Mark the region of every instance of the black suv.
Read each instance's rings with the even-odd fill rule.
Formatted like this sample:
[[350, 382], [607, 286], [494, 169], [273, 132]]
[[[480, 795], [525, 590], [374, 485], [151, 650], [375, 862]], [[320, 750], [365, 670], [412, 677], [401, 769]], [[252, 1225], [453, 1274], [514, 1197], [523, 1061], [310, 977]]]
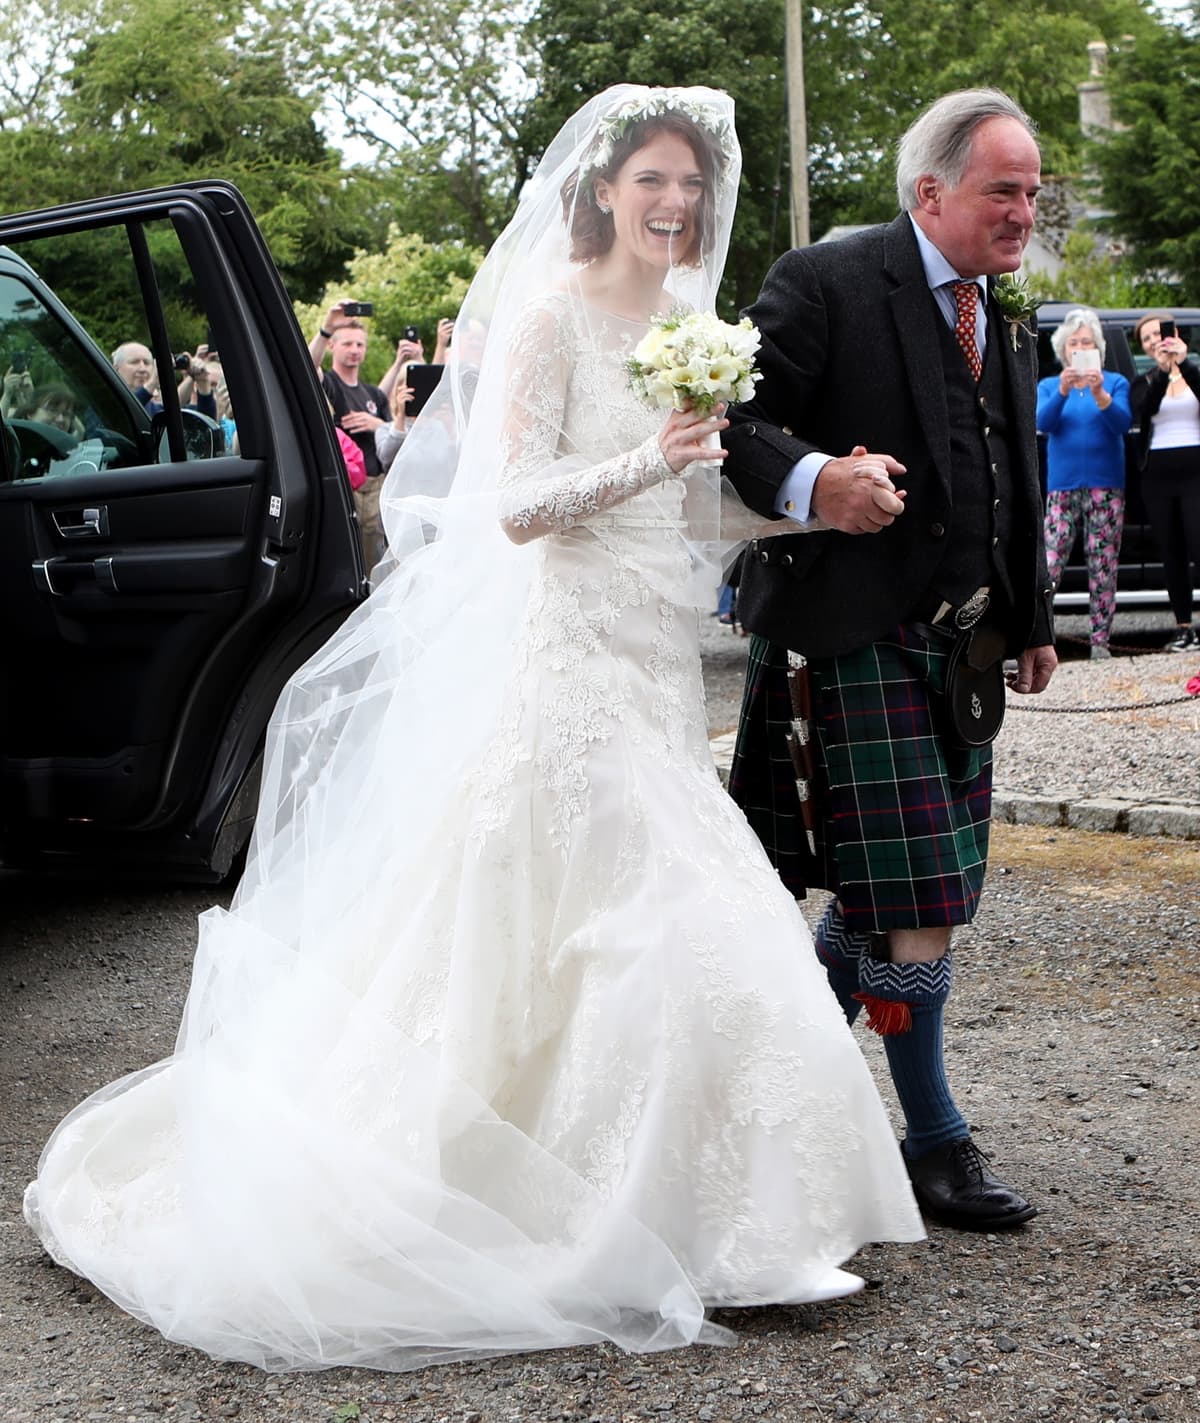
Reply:
[[[74, 413], [59, 425], [10, 408], [0, 423], [0, 573], [7, 673], [0, 685], [0, 860], [12, 865], [221, 878], [234, 866], [251, 830], [265, 727], [283, 682], [365, 595], [364, 571], [346, 474], [308, 352], [271, 257], [241, 196], [229, 185], [213, 180], [0, 218], [0, 376], [29, 371], [27, 386], [56, 392]], [[108, 354], [37, 275], [42, 270], [64, 271], [64, 260], [106, 272], [106, 289], [123, 293], [106, 326], [150, 347], [159, 372], [172, 373], [183, 313], [206, 321], [233, 400], [226, 426], [181, 406], [170, 374], [161, 381], [162, 410], [146, 405], [119, 377]]]
[[[1126, 611], [1136, 608], [1165, 608], [1169, 607], [1160, 555], [1149, 526], [1140, 495], [1140, 472], [1137, 456], [1138, 433], [1136, 427], [1126, 435], [1126, 509], [1117, 586], [1117, 609]], [[1105, 368], [1124, 374], [1131, 384], [1137, 376], [1155, 365], [1134, 341], [1133, 329], [1140, 317], [1153, 308], [1097, 308], [1106, 341]], [[1051, 336], [1068, 311], [1085, 304], [1074, 302], [1043, 303], [1038, 312], [1039, 379], [1059, 373], [1060, 366], [1051, 348]], [[1084, 611], [1088, 608], [1087, 573], [1079, 542], [1064, 570], [1055, 602], [1058, 612]], [[1200, 308], [1160, 308], [1174, 315], [1180, 337], [1192, 348], [1194, 332], [1200, 338]], [[1045, 441], [1039, 434], [1039, 449], [1045, 483]]]

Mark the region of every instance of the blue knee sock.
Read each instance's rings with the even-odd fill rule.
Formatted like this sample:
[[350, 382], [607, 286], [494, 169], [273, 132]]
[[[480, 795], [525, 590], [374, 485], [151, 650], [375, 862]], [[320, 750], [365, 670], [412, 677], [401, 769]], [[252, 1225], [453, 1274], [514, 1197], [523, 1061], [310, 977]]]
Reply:
[[862, 989], [872, 1004], [880, 1000], [906, 1005], [909, 1027], [884, 1032], [883, 1039], [892, 1077], [906, 1120], [905, 1154], [915, 1158], [940, 1145], [969, 1135], [969, 1127], [956, 1106], [946, 1077], [943, 1054], [943, 1012], [950, 985], [951, 957], [949, 953], [932, 963], [904, 964], [863, 960], [862, 967]]
[[835, 897], [830, 902], [816, 930], [814, 938], [817, 955], [826, 970], [829, 983], [851, 1026], [861, 1010], [862, 1004], [855, 997], [859, 987], [859, 960], [870, 950], [870, 936], [852, 932], [846, 926], [840, 902]]

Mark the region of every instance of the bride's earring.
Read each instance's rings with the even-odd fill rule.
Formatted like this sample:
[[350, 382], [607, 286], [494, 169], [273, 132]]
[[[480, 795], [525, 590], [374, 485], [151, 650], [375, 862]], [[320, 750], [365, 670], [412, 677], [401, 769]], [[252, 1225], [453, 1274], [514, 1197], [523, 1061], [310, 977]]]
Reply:
[[602, 214], [607, 215], [611, 213], [611, 207], [609, 204], [602, 202], [597, 202], [597, 207]]

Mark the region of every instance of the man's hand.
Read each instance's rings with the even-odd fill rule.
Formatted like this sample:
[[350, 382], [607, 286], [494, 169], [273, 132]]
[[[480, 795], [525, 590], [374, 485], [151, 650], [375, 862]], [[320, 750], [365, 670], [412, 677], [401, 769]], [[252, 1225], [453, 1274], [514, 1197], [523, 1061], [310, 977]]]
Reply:
[[1006, 677], [1007, 685], [1015, 692], [1021, 694], [1034, 694], [1042, 692], [1048, 685], [1058, 664], [1057, 656], [1053, 645], [1027, 649], [1020, 654], [1017, 661], [1017, 670]]
[[822, 467], [814, 483], [811, 502], [812, 513], [826, 526], [851, 534], [876, 533], [893, 522], [904, 510], [904, 491], [897, 491], [891, 476], [904, 474], [907, 468], [888, 454], [869, 454], [864, 446], [855, 446], [849, 456], [831, 460]]
[[424, 363], [424, 355], [422, 346], [417, 342], [403, 338], [397, 343], [395, 364], [398, 368], [413, 362]]
[[351, 298], [342, 298], [331, 306], [326, 313], [322, 322], [322, 328], [332, 333], [352, 319], [345, 315], [343, 306]]
[[341, 420], [342, 427], [346, 432], [351, 434], [375, 430], [385, 423], [381, 418], [364, 411], [350, 411]]

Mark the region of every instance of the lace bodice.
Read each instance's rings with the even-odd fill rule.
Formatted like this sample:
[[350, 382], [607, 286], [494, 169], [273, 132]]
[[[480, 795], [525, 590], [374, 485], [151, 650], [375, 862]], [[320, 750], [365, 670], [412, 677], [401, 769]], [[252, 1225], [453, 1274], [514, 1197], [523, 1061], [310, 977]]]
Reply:
[[501, 517], [511, 534], [531, 536], [567, 530], [579, 522], [620, 510], [615, 516], [620, 523], [679, 519], [684, 485], [665, 462], [657, 441], [663, 413], [647, 407], [630, 389], [624, 366], [646, 326], [597, 310], [563, 292], [551, 292], [530, 303], [523, 311], [511, 344], [506, 399], [508, 413], [502, 441]]

